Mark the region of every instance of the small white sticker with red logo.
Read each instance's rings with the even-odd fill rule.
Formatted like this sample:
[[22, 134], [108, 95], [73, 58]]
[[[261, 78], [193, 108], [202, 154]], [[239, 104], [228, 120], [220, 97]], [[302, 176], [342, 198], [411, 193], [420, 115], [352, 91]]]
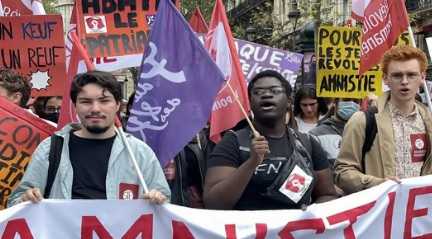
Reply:
[[280, 188], [279, 191], [286, 196], [296, 203], [300, 200], [309, 188], [313, 179], [313, 178], [305, 173], [301, 168], [296, 165], [290, 174], [287, 179]]
[[105, 16], [101, 15], [102, 16], [86, 16], [85, 15], [84, 20], [86, 31], [87, 34], [96, 33], [107, 33], [107, 29]]

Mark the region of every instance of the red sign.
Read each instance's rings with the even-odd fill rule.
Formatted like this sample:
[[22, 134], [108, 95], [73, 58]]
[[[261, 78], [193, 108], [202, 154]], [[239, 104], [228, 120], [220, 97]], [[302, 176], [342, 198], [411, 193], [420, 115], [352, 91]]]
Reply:
[[9, 68], [28, 76], [30, 82], [32, 86], [32, 96], [62, 95], [64, 91], [66, 70], [65, 67], [65, 47], [64, 43], [62, 19], [60, 15], [48, 15], [32, 16], [5, 17], [0, 17], [0, 68]]
[[[78, 35], [85, 46], [90, 56], [95, 57], [104, 57], [137, 54], [142, 54], [148, 38], [147, 33], [149, 27], [153, 23], [157, 8], [157, 0], [138, 0], [130, 1], [108, 0], [95, 0], [91, 1], [83, 0], [77, 0]], [[171, 0], [179, 5], [179, 0]]]
[[6, 203], [9, 196], [13, 190], [18, 185], [31, 158], [33, 152], [42, 140], [50, 135], [54, 132], [55, 128], [31, 113], [8, 101], [1, 97], [0, 98], [0, 189], [2, 193], [0, 193], [0, 209], [6, 207]]
[[246, 83], [240, 64], [239, 59], [229, 25], [224, 6], [221, 0], [216, 0], [205, 45], [214, 60], [221, 70], [226, 80], [224, 84], [216, 97], [215, 102], [213, 106], [210, 123], [210, 139], [215, 142], [219, 142], [221, 132], [234, 127], [240, 121], [245, 118], [238, 102], [241, 104], [245, 112], [249, 112], [250, 109]]

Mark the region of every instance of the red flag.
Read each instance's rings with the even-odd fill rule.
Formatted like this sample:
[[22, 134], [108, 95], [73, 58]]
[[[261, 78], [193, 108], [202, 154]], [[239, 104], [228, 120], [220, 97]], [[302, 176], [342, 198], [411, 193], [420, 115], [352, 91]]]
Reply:
[[0, 185], [2, 193], [0, 193], [0, 209], [5, 208], [8, 197], [19, 183], [26, 168], [31, 159], [31, 156], [33, 152], [42, 140], [49, 136], [55, 131], [55, 127], [47, 123], [42, 119], [22, 108], [16, 105], [2, 97], [0, 97], [0, 149], [1, 153], [0, 162], [1, 166], [0, 175]]
[[70, 92], [71, 84], [74, 78], [78, 71], [78, 66], [80, 61], [84, 60], [86, 64], [87, 70], [94, 70], [94, 66], [89, 57], [85, 49], [80, 42], [76, 34], [76, 17], [75, 12], [76, 7], [74, 7], [71, 17], [71, 21], [70, 28], [68, 32], [67, 40], [66, 45], [67, 51], [69, 51], [67, 63], [67, 71], [65, 92], [64, 93], [58, 122], [57, 129], [60, 129], [67, 124], [71, 122], [77, 122], [78, 120], [73, 104], [70, 98]]
[[210, 139], [215, 142], [220, 141], [220, 133], [233, 127], [241, 120], [245, 118], [239, 105], [236, 101], [235, 96], [231, 91], [229, 85], [233, 89], [246, 112], [250, 110], [246, 84], [237, 53], [232, 35], [225, 12], [225, 9], [221, 0], [217, 0], [214, 8], [210, 25], [209, 32], [206, 38], [206, 47], [209, 51], [211, 56], [215, 61], [221, 70], [226, 80], [224, 84], [216, 97], [211, 116], [210, 125]]
[[206, 34], [208, 31], [208, 26], [206, 22], [205, 21], [204, 17], [203, 17], [199, 7], [197, 6], [194, 12], [189, 21], [189, 23], [192, 29], [197, 33], [202, 33]]
[[377, 1], [372, 1], [366, 6], [364, 14], [363, 26], [362, 49], [359, 74], [360, 75], [379, 63], [386, 50], [391, 48], [398, 38], [401, 33], [408, 29], [409, 23], [407, 12], [403, 0], [375, 0]]
[[0, 0], [0, 7], [2, 7], [0, 10], [0, 16], [10, 16], [31, 15], [44, 15], [46, 14], [42, 3], [41, 0]]

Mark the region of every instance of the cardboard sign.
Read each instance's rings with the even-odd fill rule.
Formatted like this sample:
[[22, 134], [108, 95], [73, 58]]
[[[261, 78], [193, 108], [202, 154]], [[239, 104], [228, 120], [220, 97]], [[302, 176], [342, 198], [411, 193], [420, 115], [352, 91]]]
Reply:
[[54, 132], [55, 128], [36, 116], [19, 107], [0, 97], [0, 192], [0, 209], [6, 207], [8, 197], [21, 180], [31, 158], [33, 152], [42, 140], [50, 135]]
[[[147, 32], [150, 26], [154, 21], [159, 0], [132, 0], [128, 1], [112, 0], [78, 0], [76, 2], [78, 10], [77, 13], [78, 23], [78, 34], [84, 45], [85, 45], [89, 55], [93, 57], [97, 57], [118, 56], [136, 54], [142, 54], [148, 38]], [[177, 3], [177, 7], [179, 4], [179, 0], [171, 0]]]
[[60, 15], [44, 15], [36, 16], [31, 16], [5, 17], [0, 17], [0, 68], [9, 68], [28, 76], [32, 87], [32, 96], [39, 96], [60, 95], [64, 93], [66, 71], [65, 66], [65, 51], [62, 19]]
[[318, 96], [323, 97], [363, 98], [370, 93], [378, 95], [382, 95], [382, 85], [381, 81], [382, 73], [377, 66], [359, 77], [358, 72], [360, 65], [360, 54], [361, 30], [357, 28], [323, 26], [319, 28], [316, 51], [317, 57], [317, 78], [316, 87]]

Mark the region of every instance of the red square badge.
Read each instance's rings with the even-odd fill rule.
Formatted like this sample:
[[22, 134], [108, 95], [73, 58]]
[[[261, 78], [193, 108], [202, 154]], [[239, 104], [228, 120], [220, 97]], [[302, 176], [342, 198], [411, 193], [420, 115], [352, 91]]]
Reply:
[[127, 200], [138, 199], [139, 190], [139, 186], [136, 184], [120, 183], [119, 186], [119, 199]]
[[419, 134], [411, 134], [410, 136], [411, 150], [411, 158], [412, 162], [423, 162], [429, 146], [429, 142], [428, 142], [426, 134], [422, 133], [417, 133]]

